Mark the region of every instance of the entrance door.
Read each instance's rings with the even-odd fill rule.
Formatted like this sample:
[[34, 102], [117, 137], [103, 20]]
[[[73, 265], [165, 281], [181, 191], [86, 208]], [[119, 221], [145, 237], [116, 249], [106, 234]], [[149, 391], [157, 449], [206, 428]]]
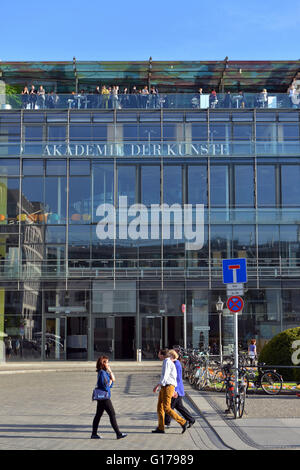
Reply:
[[64, 360], [87, 360], [88, 347], [87, 334], [87, 317], [77, 316], [60, 316], [58, 317], [51, 317], [46, 318], [45, 347], [45, 359]]
[[74, 316], [70, 317], [68, 315], [66, 319], [67, 323], [67, 331], [66, 352], [68, 360], [83, 360], [83, 361], [88, 359], [88, 348], [87, 325], [88, 321], [87, 317], [78, 316]]
[[135, 317], [119, 317], [115, 316], [115, 359], [131, 360], [135, 358], [135, 348], [136, 350], [135, 341]]
[[46, 318], [46, 326], [44, 342], [45, 346], [45, 356], [44, 356], [46, 360], [66, 360], [66, 317], [54, 317], [50, 318]]
[[163, 329], [163, 317], [157, 316], [142, 316], [142, 359], [149, 359], [153, 360], [157, 359], [157, 354], [159, 350], [163, 347], [163, 335], [162, 337]]
[[104, 354], [109, 356], [110, 360], [131, 360], [135, 359], [136, 350], [135, 339], [135, 317], [110, 316], [108, 317], [102, 317], [94, 318], [94, 361], [101, 355]]

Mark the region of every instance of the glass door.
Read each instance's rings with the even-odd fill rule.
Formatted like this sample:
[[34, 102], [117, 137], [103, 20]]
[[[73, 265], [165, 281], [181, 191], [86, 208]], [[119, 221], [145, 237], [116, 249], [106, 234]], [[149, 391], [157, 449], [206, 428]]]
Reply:
[[163, 318], [160, 316], [142, 316], [142, 359], [148, 359], [153, 360], [157, 359], [157, 355], [159, 350], [163, 347], [163, 339], [162, 335], [163, 331], [163, 327], [162, 322]]
[[44, 341], [44, 358], [47, 360], [66, 360], [66, 317], [53, 317], [49, 318], [46, 318], [46, 325]]
[[67, 329], [66, 354], [68, 360], [87, 360], [88, 356], [88, 337], [87, 333], [88, 329], [88, 318], [85, 316], [67, 316], [66, 321]]
[[115, 332], [115, 321], [114, 317], [110, 316], [111, 317], [102, 317], [94, 318], [94, 325], [93, 329], [94, 333], [94, 360], [97, 360], [99, 356], [103, 354], [109, 356], [110, 360], [114, 360], [115, 356], [115, 346], [114, 342]]

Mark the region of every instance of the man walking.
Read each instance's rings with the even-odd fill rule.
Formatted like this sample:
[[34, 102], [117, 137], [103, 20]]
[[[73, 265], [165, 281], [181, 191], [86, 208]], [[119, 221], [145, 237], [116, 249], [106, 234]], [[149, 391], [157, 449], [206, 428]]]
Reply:
[[182, 428], [182, 434], [187, 430], [188, 422], [177, 414], [171, 407], [171, 401], [174, 394], [175, 388], [177, 385], [177, 372], [174, 363], [178, 358], [178, 354], [173, 350], [160, 350], [158, 354], [158, 358], [163, 361], [161, 377], [159, 384], [156, 385], [153, 390], [155, 394], [160, 387], [157, 407], [158, 423], [158, 427], [151, 432], [156, 433], [165, 433], [165, 414], [170, 415]]
[[[176, 410], [187, 420], [188, 424], [189, 429], [195, 422], [195, 420], [188, 410], [184, 406], [181, 398], [185, 395], [183, 382], [182, 379], [182, 367], [179, 359], [176, 359], [174, 363], [177, 371], [177, 385], [175, 389], [175, 393], [171, 401], [171, 408]], [[171, 417], [168, 413], [165, 417], [165, 426], [170, 427]]]

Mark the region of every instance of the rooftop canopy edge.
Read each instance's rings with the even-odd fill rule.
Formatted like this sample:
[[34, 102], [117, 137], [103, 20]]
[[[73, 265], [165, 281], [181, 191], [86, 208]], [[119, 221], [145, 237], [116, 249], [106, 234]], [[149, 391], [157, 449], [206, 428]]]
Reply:
[[285, 92], [300, 71], [300, 61], [232, 61], [227, 59], [220, 61], [153, 61], [151, 58], [147, 61], [77, 61], [74, 57], [73, 61], [59, 62], [46, 61], [20, 62], [0, 62], [0, 79], [12, 86], [21, 86], [25, 84], [52, 84], [59, 92], [68, 92], [74, 88], [75, 72], [81, 87], [92, 90], [96, 85], [117, 85], [124, 87], [151, 85], [155, 85], [162, 91], [192, 92], [201, 87], [207, 92], [214, 88], [218, 91], [240, 91], [256, 92], [264, 88], [272, 92]]

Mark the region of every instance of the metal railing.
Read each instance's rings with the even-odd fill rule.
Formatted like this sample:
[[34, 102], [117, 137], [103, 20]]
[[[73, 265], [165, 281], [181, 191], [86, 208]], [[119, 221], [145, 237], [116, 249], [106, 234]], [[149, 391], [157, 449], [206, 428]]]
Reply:
[[209, 94], [189, 93], [127, 94], [103, 94], [79, 93], [63, 94], [51, 92], [43, 94], [22, 94], [10, 95], [4, 94], [0, 95], [0, 109], [82, 109], [183, 109], [228, 109], [263, 108], [267, 109], [278, 108], [299, 108], [300, 96], [296, 93], [292, 94], [284, 93], [225, 93]]
[[[65, 261], [24, 260], [20, 263], [1, 260], [0, 265], [0, 279], [21, 279], [36, 280], [46, 278], [112, 278], [125, 279], [129, 278], [148, 279], [179, 279], [222, 280], [222, 265], [221, 260], [211, 259], [204, 259], [196, 261], [191, 259], [175, 259], [140, 259], [136, 260], [122, 259], [72, 259]], [[247, 259], [247, 266], [248, 280], [265, 279], [300, 278], [300, 259], [276, 258], [278, 259]]]

